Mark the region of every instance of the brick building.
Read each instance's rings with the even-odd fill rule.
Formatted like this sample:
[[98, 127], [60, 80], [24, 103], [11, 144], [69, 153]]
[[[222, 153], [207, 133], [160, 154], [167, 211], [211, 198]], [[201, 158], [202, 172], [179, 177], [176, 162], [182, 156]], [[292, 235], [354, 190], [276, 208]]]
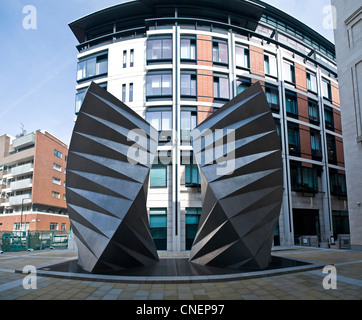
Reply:
[[173, 251], [189, 249], [197, 228], [202, 205], [198, 170], [192, 159], [192, 149], [189, 142], [189, 131], [231, 99], [255, 82], [260, 82], [264, 89], [274, 117], [282, 148], [284, 167], [284, 191], [283, 204], [278, 227], [275, 233], [275, 244], [291, 245], [304, 235], [318, 236], [321, 241], [349, 232], [342, 131], [335, 46], [331, 42], [306, 25], [282, 11], [259, 0], [196, 1], [186, 0], [141, 0], [127, 2], [90, 14], [71, 23], [70, 27], [79, 42], [76, 104], [76, 114], [91, 80], [102, 86], [133, 109], [160, 131], [159, 150], [167, 158], [171, 159], [167, 165], [161, 157], [151, 170], [148, 204], [151, 229], [159, 249]]
[[0, 136], [0, 231], [35, 230], [70, 230], [70, 224], [67, 211], [65, 192], [66, 161], [69, 147], [64, 143], [46, 131], [36, 131], [36, 132], [14, 138], [7, 135]]

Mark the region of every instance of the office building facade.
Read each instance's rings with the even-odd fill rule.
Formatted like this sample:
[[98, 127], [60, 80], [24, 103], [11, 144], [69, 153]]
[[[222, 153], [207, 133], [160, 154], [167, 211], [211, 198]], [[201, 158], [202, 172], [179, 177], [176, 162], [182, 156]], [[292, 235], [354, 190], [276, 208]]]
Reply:
[[159, 250], [181, 251], [190, 249], [197, 230], [202, 207], [200, 175], [190, 147], [190, 131], [230, 100], [257, 81], [262, 85], [273, 113], [282, 148], [284, 175], [284, 192], [282, 208], [274, 244], [288, 245], [296, 243], [301, 235], [316, 235], [322, 241], [349, 232], [347, 199], [339, 95], [334, 45], [304, 24], [283, 12], [260, 1], [227, 0], [199, 1], [179, 0], [171, 2], [159, 0], [144, 0], [123, 3], [91, 14], [69, 24], [79, 43], [76, 95], [76, 114], [91, 80], [101, 85], [143, 117], [159, 131], [159, 155], [151, 171], [147, 202], [152, 235]]
[[25, 231], [70, 230], [70, 225], [65, 196], [66, 159], [68, 152], [68, 146], [47, 131], [36, 131], [36, 132], [19, 136], [15, 138], [5, 134], [0, 137], [0, 231]]
[[336, 21], [335, 30], [334, 29], [338, 67], [338, 73], [341, 85], [340, 87], [345, 153], [346, 157], [348, 200], [351, 234], [351, 245], [353, 249], [362, 250], [362, 164], [361, 160], [362, 156], [362, 50], [362, 7], [361, 2], [357, 0], [343, 1], [337, 1], [333, 0], [332, 4], [335, 8], [333, 17]]

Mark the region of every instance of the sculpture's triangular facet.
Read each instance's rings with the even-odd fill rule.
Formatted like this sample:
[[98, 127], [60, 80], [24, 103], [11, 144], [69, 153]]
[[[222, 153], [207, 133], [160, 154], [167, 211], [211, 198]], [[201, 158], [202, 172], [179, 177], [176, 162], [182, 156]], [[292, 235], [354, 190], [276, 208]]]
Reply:
[[255, 84], [227, 104], [197, 127], [191, 134], [193, 138], [193, 150], [200, 170], [203, 192], [203, 208], [198, 231], [191, 252], [190, 261], [194, 263], [218, 267], [264, 269], [270, 262], [274, 231], [277, 225], [281, 207], [283, 188], [283, 176], [281, 152], [280, 144], [272, 114], [260, 84]]
[[78, 262], [83, 269], [90, 272], [100, 272], [121, 270], [127, 268], [141, 266], [147, 266], [160, 260], [150, 232], [146, 206], [146, 196], [144, 186], [148, 182], [149, 174], [157, 149], [158, 132], [133, 111], [105, 90], [92, 82], [86, 94], [75, 125], [69, 150], [67, 165], [67, 178], [66, 183], [69, 214], [78, 247]]

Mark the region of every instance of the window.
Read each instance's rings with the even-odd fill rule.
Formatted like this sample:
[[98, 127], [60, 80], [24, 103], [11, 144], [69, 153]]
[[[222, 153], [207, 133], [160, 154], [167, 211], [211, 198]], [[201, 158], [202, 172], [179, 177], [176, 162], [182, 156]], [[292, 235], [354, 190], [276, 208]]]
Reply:
[[213, 43], [212, 51], [213, 55], [213, 61], [214, 63], [223, 64], [228, 64], [228, 49], [227, 42], [222, 40], [214, 40]]
[[333, 210], [332, 212], [333, 226], [333, 234], [336, 239], [338, 235], [343, 234], [350, 234], [350, 230], [349, 217], [348, 211], [337, 211]]
[[61, 231], [66, 231], [66, 223], [62, 223], [61, 226]]
[[300, 156], [300, 141], [299, 126], [291, 123], [288, 123], [288, 136], [289, 150], [289, 154], [295, 156]]
[[196, 74], [184, 72], [182, 72], [181, 75], [181, 96], [184, 97], [196, 97], [197, 95], [197, 80]]
[[149, 73], [146, 78], [146, 94], [148, 99], [151, 98], [161, 98], [166, 97], [164, 98], [170, 99], [172, 95], [172, 76], [171, 72], [164, 72], [162, 73]]
[[286, 91], [286, 107], [287, 115], [291, 117], [296, 118], [298, 115], [298, 107], [296, 94], [288, 91]]
[[250, 59], [249, 48], [243, 46], [237, 45], [236, 46], [235, 50], [236, 52], [236, 65], [237, 67], [249, 69], [250, 67]]
[[167, 209], [152, 209], [154, 208], [150, 209], [150, 229], [151, 235], [153, 239], [157, 250], [167, 250]]
[[130, 67], [134, 67], [134, 49], [131, 49], [130, 52]]
[[340, 174], [337, 170], [333, 169], [328, 169], [331, 171], [329, 172], [330, 182], [331, 194], [337, 196], [344, 197], [347, 195], [346, 182], [345, 174]]
[[129, 102], [133, 102], [133, 83], [130, 83], [129, 86]]
[[123, 68], [126, 68], [127, 66], [127, 52], [125, 49], [123, 52]]
[[277, 69], [277, 59], [275, 55], [267, 54], [268, 55], [264, 55], [264, 66], [265, 74], [271, 76], [276, 77], [278, 76]]
[[53, 177], [52, 182], [53, 180], [53, 184], [60, 185], [61, 185], [61, 180], [57, 178]]
[[107, 74], [108, 72], [108, 54], [103, 54], [98, 56], [82, 60], [78, 63], [77, 80], [78, 81], [98, 76], [102, 76]]
[[55, 163], [53, 165], [53, 169], [58, 171], [61, 172], [62, 171], [62, 167], [59, 165]]
[[187, 250], [191, 250], [192, 245], [198, 230], [199, 223], [202, 211], [202, 208], [186, 208], [185, 217], [186, 230], [185, 231], [186, 233], [185, 238], [185, 249]]
[[229, 99], [229, 80], [227, 76], [217, 75], [216, 74], [213, 78], [213, 92], [215, 100], [216, 99]]
[[52, 192], [52, 198], [56, 199], [60, 199], [60, 193], [53, 191]]
[[124, 102], [125, 104], [126, 100], [126, 84], [123, 84], [122, 87], [122, 102]]
[[318, 103], [312, 100], [308, 99], [308, 105], [309, 115], [309, 119], [312, 124], [318, 124], [320, 123], [319, 108]]
[[158, 163], [154, 164], [151, 169], [150, 174], [150, 187], [153, 188], [167, 188], [167, 165], [162, 164], [159, 160]]
[[327, 149], [328, 157], [328, 162], [332, 164], [337, 164], [336, 148], [336, 144], [335, 137], [332, 135], [326, 134]]
[[187, 110], [184, 108], [182, 109], [181, 110], [181, 140], [182, 144], [189, 144], [190, 142], [190, 133], [197, 125], [197, 111], [192, 109]]
[[58, 223], [50, 222], [50, 231], [57, 231], [58, 229]]
[[290, 168], [291, 174], [291, 185], [292, 191], [298, 192], [313, 193], [318, 193], [318, 172], [316, 168], [302, 167], [300, 163], [295, 162], [291, 162]]
[[147, 44], [147, 62], [150, 63], [154, 62], [158, 63], [162, 63], [163, 62], [167, 63], [171, 62], [172, 58], [172, 38], [170, 37], [153, 37], [148, 39]]
[[274, 111], [278, 111], [278, 113], [280, 109], [279, 96], [279, 91], [277, 87], [266, 85], [265, 90], [266, 95], [270, 108]]
[[316, 75], [310, 72], [307, 72], [307, 87], [308, 91], [310, 91], [316, 93], [318, 92], [317, 85], [317, 80]]
[[[82, 104], [87, 90], [87, 88], [79, 89], [76, 95], [75, 110], [75, 114], [78, 114], [80, 110]], [[99, 84], [99, 86], [100, 86], [106, 90], [107, 90], [107, 82]]]
[[194, 61], [195, 59], [196, 61], [196, 39], [193, 37], [181, 37], [181, 60], [184, 62], [188, 60]]
[[283, 70], [284, 80], [286, 81], [294, 84], [295, 82], [295, 71], [294, 64], [290, 62], [284, 60], [283, 63]]
[[331, 86], [330, 81], [323, 79], [322, 80], [322, 94], [323, 98], [325, 98], [329, 100], [331, 100]]
[[312, 159], [315, 160], [319, 161], [322, 160], [322, 153], [321, 140], [321, 136], [319, 132], [312, 129], [310, 131], [311, 143], [311, 147]]
[[155, 110], [149, 109], [146, 113], [146, 121], [152, 125], [158, 132], [165, 131], [171, 131], [172, 129], [172, 111], [166, 110], [162, 110], [158, 111], [157, 107]]
[[244, 91], [251, 86], [251, 81], [250, 79], [240, 78], [236, 80], [237, 90], [237, 95], [238, 95]]
[[325, 106], [324, 109], [325, 119], [325, 123], [326, 129], [334, 131], [334, 122], [333, 109]]
[[62, 153], [59, 151], [55, 149], [54, 150], [54, 156], [58, 157], [58, 158], [62, 159]]
[[201, 183], [201, 180], [199, 170], [195, 160], [194, 159], [193, 152], [187, 151], [183, 151], [181, 154], [181, 165], [185, 165], [185, 186], [188, 187], [200, 187]]

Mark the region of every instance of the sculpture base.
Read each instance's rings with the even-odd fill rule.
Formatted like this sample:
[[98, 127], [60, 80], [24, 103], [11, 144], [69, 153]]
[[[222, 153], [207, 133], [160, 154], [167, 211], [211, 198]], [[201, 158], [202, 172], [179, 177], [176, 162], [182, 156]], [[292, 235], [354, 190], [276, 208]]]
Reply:
[[[273, 270], [277, 271], [281, 269], [292, 268], [310, 265], [308, 263], [284, 258], [276, 256], [272, 256], [272, 263], [265, 269], [261, 270], [239, 269], [239, 270], [224, 268], [218, 268], [199, 265], [190, 262], [189, 259], [177, 258], [160, 259], [160, 261], [149, 267], [138, 267], [116, 272], [112, 272], [102, 273], [102, 275], [113, 275], [125, 277], [176, 277], [189, 277], [212, 276], [217, 276], [234, 275], [242, 273], [248, 273]], [[91, 273], [85, 271], [77, 264], [77, 260], [72, 260], [44, 268], [40, 268], [40, 270], [66, 273], [90, 275]]]

